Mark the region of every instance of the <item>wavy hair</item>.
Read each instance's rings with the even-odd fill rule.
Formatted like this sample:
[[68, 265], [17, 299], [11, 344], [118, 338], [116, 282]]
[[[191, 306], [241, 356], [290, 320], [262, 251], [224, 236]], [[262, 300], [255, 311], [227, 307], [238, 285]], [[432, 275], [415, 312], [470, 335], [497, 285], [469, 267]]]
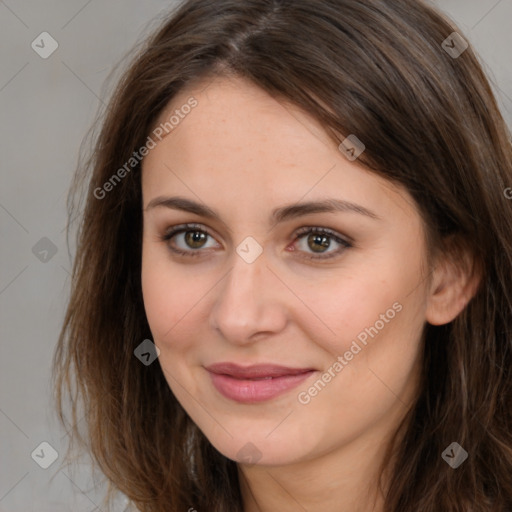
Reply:
[[[471, 46], [456, 58], [441, 43], [459, 28], [428, 3], [414, 0], [188, 0], [179, 5], [134, 54], [101, 118], [101, 127], [87, 161], [78, 166], [68, 201], [70, 219], [78, 214], [77, 197], [83, 202], [72, 273], [71, 294], [54, 357], [53, 373], [57, 408], [62, 422], [71, 421], [71, 438], [86, 447], [114, 490], [121, 490], [142, 512], [185, 511], [192, 505], [199, 510], [239, 512], [243, 510], [236, 463], [216, 451], [173, 396], [159, 365], [144, 366], [132, 352], [151, 333], [146, 319], [141, 288], [142, 212], [140, 162], [101, 199], [97, 191], [143, 146], [159, 114], [178, 92], [202, 77], [232, 75], [246, 78], [273, 96], [293, 103], [315, 118], [338, 145], [342, 134], [357, 134], [367, 147], [357, 162], [370, 171], [405, 187], [417, 204], [426, 225], [430, 251], [447, 251], [449, 239], [468, 250], [484, 273], [478, 291], [458, 317], [445, 326], [424, 325], [421, 389], [390, 446], [386, 469], [392, 476], [385, 492], [385, 512], [510, 512], [512, 508], [512, 204], [505, 192], [512, 184], [512, 141], [480, 61]], [[440, 453], [454, 440], [470, 452], [467, 461], [455, 471], [444, 462]], [[86, 434], [80, 433], [77, 423], [85, 413]], [[70, 410], [63, 403], [69, 398]]]

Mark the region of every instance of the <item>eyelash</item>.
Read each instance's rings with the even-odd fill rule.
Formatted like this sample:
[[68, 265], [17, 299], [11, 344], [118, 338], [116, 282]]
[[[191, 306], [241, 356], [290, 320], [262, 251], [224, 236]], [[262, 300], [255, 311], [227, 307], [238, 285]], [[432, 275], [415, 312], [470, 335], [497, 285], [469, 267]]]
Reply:
[[[327, 255], [313, 256], [304, 256], [306, 259], [317, 260], [329, 259], [339, 255], [346, 249], [353, 247], [352, 243], [342, 238], [335, 232], [327, 228], [315, 227], [303, 227], [296, 231], [294, 235], [294, 243], [306, 235], [313, 234], [325, 235], [332, 239], [344, 247]], [[213, 236], [199, 224], [183, 224], [173, 228], [160, 237], [161, 241], [168, 242], [176, 235], [190, 231], [203, 233], [213, 238]], [[171, 251], [182, 256], [189, 257], [196, 257], [201, 256], [201, 249], [186, 251], [180, 249], [174, 248], [167, 244]]]

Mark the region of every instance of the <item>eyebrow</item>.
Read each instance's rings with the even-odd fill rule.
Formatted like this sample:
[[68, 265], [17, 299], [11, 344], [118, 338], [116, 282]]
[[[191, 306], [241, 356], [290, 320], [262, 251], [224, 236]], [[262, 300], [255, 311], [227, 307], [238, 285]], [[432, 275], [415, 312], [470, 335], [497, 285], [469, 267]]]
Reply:
[[[365, 216], [375, 220], [382, 220], [379, 216], [372, 211], [360, 205], [344, 200], [330, 198], [322, 200], [298, 203], [287, 205], [274, 209], [271, 214], [270, 220], [279, 223], [306, 215], [318, 213], [349, 212]], [[150, 201], [146, 207], [145, 211], [158, 207], [162, 207], [184, 211], [215, 220], [221, 220], [220, 216], [216, 211], [205, 205], [186, 198], [177, 196], [173, 197], [158, 196]]]

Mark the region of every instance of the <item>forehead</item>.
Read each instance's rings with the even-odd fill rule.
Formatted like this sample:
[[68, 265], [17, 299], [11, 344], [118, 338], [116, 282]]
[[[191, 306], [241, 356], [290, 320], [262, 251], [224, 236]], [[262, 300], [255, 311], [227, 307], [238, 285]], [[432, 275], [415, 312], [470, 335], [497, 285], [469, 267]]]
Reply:
[[[346, 158], [316, 120], [292, 104], [272, 97], [249, 81], [238, 78], [217, 78], [204, 80], [185, 89], [173, 99], [159, 116], [156, 126], [174, 117], [177, 123], [168, 134], [163, 137], [143, 161], [143, 193], [146, 205], [151, 197], [165, 189], [183, 195], [213, 198], [231, 196], [233, 201], [259, 204], [316, 199], [320, 196], [341, 196], [371, 204], [373, 208], [385, 208], [390, 201], [396, 201], [403, 193], [387, 181]], [[192, 98], [196, 104], [193, 109], [183, 108]]]
[[[179, 143], [192, 142], [195, 135], [197, 145], [205, 149], [205, 144], [211, 140], [222, 139], [222, 148], [243, 150], [247, 153], [256, 152], [263, 148], [262, 142], [267, 142], [267, 146], [275, 145], [283, 154], [290, 145], [296, 150], [306, 143], [312, 144], [312, 137], [317, 139], [317, 145], [329, 146], [332, 150], [333, 143], [317, 121], [283, 98], [275, 99], [249, 80], [239, 77], [217, 77], [203, 78], [203, 79], [186, 88], [173, 98], [158, 117], [157, 124], [161, 126], [173, 118], [172, 124], [176, 123], [168, 134], [164, 134], [163, 138], [172, 137]], [[192, 100], [197, 105], [191, 110], [187, 106]]]

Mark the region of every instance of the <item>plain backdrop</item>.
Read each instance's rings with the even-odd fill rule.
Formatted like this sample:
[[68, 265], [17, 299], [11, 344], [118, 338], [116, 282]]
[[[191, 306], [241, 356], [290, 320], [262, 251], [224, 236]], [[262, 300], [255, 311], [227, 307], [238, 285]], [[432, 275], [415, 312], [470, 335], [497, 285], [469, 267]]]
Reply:
[[[90, 512], [98, 510], [103, 490], [100, 478], [91, 478], [87, 459], [74, 471], [59, 467], [60, 457], [45, 470], [40, 465], [51, 462], [53, 452], [46, 442], [59, 454], [63, 453], [68, 438], [55, 419], [50, 399], [50, 364], [69, 294], [69, 275], [73, 250], [68, 254], [65, 235], [67, 190], [76, 165], [79, 146], [104, 99], [103, 83], [114, 65], [128, 55], [133, 45], [152, 30], [174, 3], [161, 0], [106, 0], [4, 0], [0, 0], [0, 173], [0, 259], [0, 512], [57, 512], [61, 511]], [[512, 0], [440, 0], [435, 2], [455, 20], [481, 57], [508, 123], [512, 126], [512, 65], [510, 53], [512, 48]], [[45, 60], [39, 53], [50, 50], [52, 44], [59, 47]], [[125, 507], [120, 499], [119, 511]]]

